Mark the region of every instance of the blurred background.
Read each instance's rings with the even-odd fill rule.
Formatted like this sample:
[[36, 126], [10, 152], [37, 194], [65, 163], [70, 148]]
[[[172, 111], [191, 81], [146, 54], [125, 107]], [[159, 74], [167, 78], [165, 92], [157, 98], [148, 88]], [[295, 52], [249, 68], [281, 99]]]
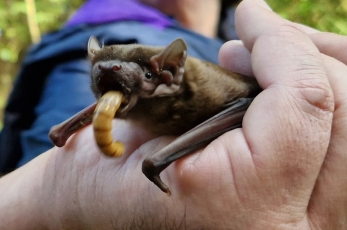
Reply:
[[[1, 0], [0, 3], [0, 129], [1, 131], [3, 116], [3, 110], [17, 72], [28, 47], [33, 43], [38, 42], [43, 34], [59, 29], [71, 15], [84, 1], [82, 0]], [[323, 31], [327, 31], [347, 35], [347, 0], [266, 0], [273, 10], [278, 13], [283, 17], [299, 23], [305, 24]]]

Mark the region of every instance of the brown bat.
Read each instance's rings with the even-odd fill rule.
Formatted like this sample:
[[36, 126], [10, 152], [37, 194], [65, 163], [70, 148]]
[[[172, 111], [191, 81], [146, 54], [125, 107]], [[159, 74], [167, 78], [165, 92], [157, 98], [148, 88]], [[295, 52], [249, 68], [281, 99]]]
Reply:
[[[253, 99], [261, 90], [255, 79], [243, 76], [229, 71], [211, 63], [187, 56], [187, 46], [183, 39], [176, 39], [166, 47], [153, 47], [135, 44], [131, 45], [116, 45], [100, 47], [96, 37], [91, 37], [88, 44], [88, 54], [92, 64], [91, 77], [91, 87], [93, 92], [98, 100], [106, 93], [110, 91], [117, 91], [122, 94], [123, 100], [114, 117], [129, 119], [158, 135], [181, 135], [169, 145], [145, 159], [142, 168], [143, 173], [164, 192], [170, 194], [170, 190], [161, 180], [159, 174], [174, 161], [196, 150], [205, 146], [217, 137], [230, 130], [241, 127], [243, 116]], [[49, 135], [52, 141], [56, 146], [61, 147], [71, 135], [91, 123], [96, 103], [61, 124], [52, 127]]]

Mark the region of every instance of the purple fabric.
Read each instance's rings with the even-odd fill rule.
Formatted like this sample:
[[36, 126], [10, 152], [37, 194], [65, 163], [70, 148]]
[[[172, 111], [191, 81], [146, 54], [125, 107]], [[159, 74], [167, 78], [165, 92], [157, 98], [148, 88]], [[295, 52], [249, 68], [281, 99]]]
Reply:
[[157, 10], [141, 3], [136, 0], [87, 0], [72, 17], [66, 24], [65, 26], [72, 26], [80, 24], [99, 24], [118, 21], [130, 20], [139, 21], [154, 26], [158, 28], [164, 28], [173, 24], [173, 21], [169, 17]]

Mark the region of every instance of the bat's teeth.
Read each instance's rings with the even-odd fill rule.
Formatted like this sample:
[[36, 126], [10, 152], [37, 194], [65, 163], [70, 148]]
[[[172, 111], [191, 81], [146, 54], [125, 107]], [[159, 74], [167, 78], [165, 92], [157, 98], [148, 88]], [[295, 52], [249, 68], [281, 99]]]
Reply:
[[131, 89], [127, 87], [125, 87], [124, 90], [125, 92], [123, 93], [129, 94], [127, 95], [131, 94]]
[[127, 88], [126, 84], [122, 81], [120, 82], [119, 83], [121, 87], [121, 90], [123, 94], [130, 95], [131, 94], [131, 90], [128, 86]]
[[129, 100], [127, 104], [120, 112], [121, 115], [126, 115], [127, 112], [136, 105], [138, 98], [138, 96], [136, 95], [131, 95]]

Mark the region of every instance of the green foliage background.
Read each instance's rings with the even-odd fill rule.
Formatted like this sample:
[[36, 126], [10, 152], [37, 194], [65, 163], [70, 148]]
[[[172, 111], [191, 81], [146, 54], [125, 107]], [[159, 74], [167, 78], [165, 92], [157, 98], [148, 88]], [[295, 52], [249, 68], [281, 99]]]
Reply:
[[[26, 4], [24, 0], [1, 0], [0, 3], [0, 95], [0, 128], [1, 130], [2, 112], [7, 96], [11, 89], [12, 83], [28, 46], [31, 44], [30, 36], [26, 14]], [[272, 9], [283, 17], [293, 21], [308, 25], [323, 31], [328, 31], [337, 33], [347, 35], [347, 0], [267, 0]], [[59, 29], [77, 7], [81, 5], [84, 0], [35, 0], [36, 6], [36, 20], [42, 34]]]
[[301, 23], [318, 29], [322, 31], [334, 32], [340, 34], [347, 35], [347, 0], [266, 0], [273, 10], [278, 13], [283, 17], [293, 21]]
[[[2, 126], [3, 114], [2, 112], [6, 102], [7, 97], [12, 88], [12, 84], [19, 68], [21, 61], [25, 54], [27, 49], [31, 44], [31, 39], [27, 19], [27, 9], [25, 0], [1, 0], [0, 3], [0, 130]], [[42, 34], [59, 29], [78, 7], [82, 4], [83, 0], [35, 0], [36, 8], [36, 21]]]

